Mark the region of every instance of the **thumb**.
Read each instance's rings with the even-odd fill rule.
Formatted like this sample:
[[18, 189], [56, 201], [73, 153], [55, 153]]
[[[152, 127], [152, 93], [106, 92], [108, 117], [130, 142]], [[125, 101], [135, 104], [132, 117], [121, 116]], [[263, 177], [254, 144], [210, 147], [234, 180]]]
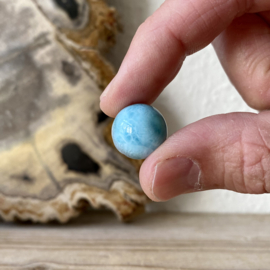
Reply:
[[263, 112], [259, 114], [243, 113], [236, 113], [214, 116], [201, 120], [182, 129], [173, 135], [162, 145], [144, 161], [140, 171], [140, 179], [141, 185], [147, 195], [154, 201], [164, 201], [181, 194], [212, 189], [226, 189], [242, 193], [260, 194], [270, 192], [270, 112]]

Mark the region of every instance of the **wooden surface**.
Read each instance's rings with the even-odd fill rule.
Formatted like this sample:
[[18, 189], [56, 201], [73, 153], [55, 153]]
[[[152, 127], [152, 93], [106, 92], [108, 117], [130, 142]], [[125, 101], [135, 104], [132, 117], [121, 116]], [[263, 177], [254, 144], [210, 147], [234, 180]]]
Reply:
[[164, 269], [270, 269], [270, 216], [258, 215], [244, 215], [240, 216], [228, 215], [190, 215], [168, 214], [148, 214], [129, 224], [121, 224], [111, 213], [91, 213], [66, 225], [52, 224], [48, 225], [14, 224], [0, 223], [0, 269], [47, 270], [60, 270], [68, 269], [73, 270], [100, 269], [104, 270], [111, 269], [115, 270]]

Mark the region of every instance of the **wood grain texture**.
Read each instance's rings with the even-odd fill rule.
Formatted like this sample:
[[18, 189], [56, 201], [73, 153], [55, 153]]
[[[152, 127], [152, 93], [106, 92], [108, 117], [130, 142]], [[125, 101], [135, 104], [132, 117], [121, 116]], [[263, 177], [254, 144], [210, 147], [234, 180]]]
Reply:
[[141, 269], [270, 269], [270, 233], [269, 228], [270, 216], [258, 215], [210, 215], [148, 214], [130, 224], [120, 224], [112, 214], [106, 212], [86, 215], [75, 221], [64, 226], [55, 224], [47, 225], [31, 225], [27, 224], [19, 225], [0, 223], [0, 269], [41, 270], [60, 270], [69, 269], [73, 270], [98, 269], [136, 270]]

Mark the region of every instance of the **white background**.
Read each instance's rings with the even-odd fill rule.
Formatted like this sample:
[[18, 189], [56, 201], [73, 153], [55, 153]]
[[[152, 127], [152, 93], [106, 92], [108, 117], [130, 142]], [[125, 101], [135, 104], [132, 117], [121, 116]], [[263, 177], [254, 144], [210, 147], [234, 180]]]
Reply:
[[[165, 90], [153, 105], [162, 112], [165, 117], [169, 127], [169, 133], [171, 134], [184, 126], [203, 118], [216, 114], [226, 113], [236, 111], [245, 111], [250, 112], [254, 111], [246, 105], [232, 85], [231, 85], [216, 56], [212, 46], [208, 47], [192, 56], [187, 58], [181, 71], [175, 79]], [[148, 210], [152, 211], [165, 210], [171, 211], [192, 212], [249, 213], [270, 213], [270, 195], [266, 194], [262, 195], [246, 195], [228, 191], [220, 190], [213, 190], [190, 194], [183, 195], [164, 203], [154, 203], [150, 204]], [[118, 68], [128, 48], [132, 38], [138, 26], [164, 2], [163, 0], [108, 0], [109, 4], [117, 8], [124, 30], [118, 37], [117, 43], [114, 49], [109, 53], [109, 60]]]

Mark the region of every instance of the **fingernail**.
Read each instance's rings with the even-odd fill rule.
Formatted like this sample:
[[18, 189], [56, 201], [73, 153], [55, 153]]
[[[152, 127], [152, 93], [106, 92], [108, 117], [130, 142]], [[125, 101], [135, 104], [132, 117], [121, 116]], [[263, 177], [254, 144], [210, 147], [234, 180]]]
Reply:
[[110, 91], [113, 80], [108, 84], [108, 85], [101, 95], [100, 98], [100, 102], [105, 96], [106, 98], [106, 96], [108, 93]]
[[154, 177], [152, 184], [152, 192], [155, 197], [160, 201], [165, 201], [184, 193], [187, 193], [196, 191], [201, 190], [200, 179], [200, 170], [199, 166], [190, 159], [185, 158], [181, 157], [176, 157], [161, 162], [156, 165]]

